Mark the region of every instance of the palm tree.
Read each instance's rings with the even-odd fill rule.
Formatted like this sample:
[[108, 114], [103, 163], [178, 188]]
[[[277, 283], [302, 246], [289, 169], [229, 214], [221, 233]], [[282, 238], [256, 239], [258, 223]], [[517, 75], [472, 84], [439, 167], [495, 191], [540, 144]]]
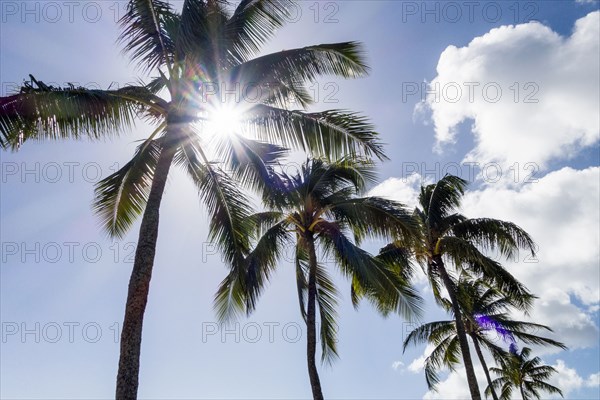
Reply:
[[[516, 320], [508, 313], [513, 310], [527, 311], [534, 296], [517, 301], [497, 290], [481, 279], [471, 279], [462, 274], [456, 285], [459, 304], [466, 333], [471, 339], [489, 385], [492, 381], [482, 350], [483, 346], [497, 359], [504, 357], [506, 353], [497, 342], [498, 339], [512, 343], [517, 339], [529, 344], [546, 345], [556, 346], [565, 349], [565, 345], [551, 339], [536, 335], [535, 332], [542, 330], [553, 332], [549, 327], [539, 324]], [[436, 371], [443, 366], [453, 370], [461, 357], [461, 350], [458, 344], [456, 325], [454, 320], [447, 320], [428, 323], [417, 328], [408, 335], [404, 342], [404, 350], [410, 344], [428, 342], [436, 346], [426, 360], [424, 369], [427, 382], [430, 389], [434, 389], [439, 380]], [[447, 311], [452, 312], [452, 305], [447, 299], [443, 299]], [[495, 391], [492, 387], [490, 393], [494, 400], [499, 400]]]
[[539, 391], [558, 394], [563, 397], [562, 391], [558, 388], [546, 382], [552, 374], [557, 372], [555, 368], [542, 364], [542, 360], [538, 357], [530, 358], [531, 348], [524, 347], [519, 354], [515, 346], [511, 345], [509, 354], [499, 360], [500, 368], [493, 367], [489, 369], [499, 376], [486, 388], [486, 394], [493, 389], [501, 389], [500, 400], [510, 400], [512, 397], [512, 392], [513, 388], [518, 388], [523, 400], [527, 400], [533, 398], [540, 399]]
[[[216, 296], [216, 307], [221, 318], [240, 311], [253, 312], [259, 296], [280, 260], [286, 244], [294, 246], [297, 286], [301, 313], [307, 327], [307, 359], [309, 378], [314, 399], [324, 399], [316, 366], [316, 310], [318, 306], [321, 325], [322, 361], [330, 361], [337, 356], [335, 334], [335, 309], [338, 297], [336, 288], [319, 256], [331, 256], [343, 274], [351, 279], [351, 298], [356, 307], [361, 297], [368, 297], [384, 315], [394, 310], [409, 318], [419, 313], [420, 297], [408, 286], [410, 268], [405, 268], [409, 260], [396, 252], [375, 257], [359, 247], [360, 241], [366, 237], [397, 236], [411, 236], [414, 229], [411, 216], [399, 203], [376, 197], [357, 197], [367, 183], [372, 182], [374, 177], [372, 164], [350, 159], [327, 163], [319, 159], [307, 160], [295, 176], [275, 174], [263, 198], [266, 210], [250, 217], [255, 229], [252, 238], [255, 245], [240, 268], [233, 270], [223, 282]], [[356, 243], [348, 237], [354, 233]]]
[[482, 251], [495, 251], [507, 258], [516, 258], [519, 249], [526, 249], [534, 255], [534, 242], [526, 232], [513, 223], [490, 218], [468, 218], [457, 212], [468, 181], [448, 174], [436, 183], [421, 187], [419, 198], [419, 205], [414, 211], [414, 216], [422, 229], [417, 241], [397, 240], [383, 249], [409, 249], [426, 274], [436, 299], [441, 299], [441, 285], [447, 290], [455, 320], [458, 343], [464, 360], [467, 378], [471, 396], [475, 400], [481, 399], [471, 358], [465, 327], [463, 321], [454, 280], [447, 267], [452, 266], [458, 272], [467, 271], [484, 277], [513, 298], [517, 300], [527, 298], [528, 291], [507, 271]]
[[[113, 90], [91, 90], [81, 87], [54, 88], [32, 78], [19, 93], [0, 99], [0, 146], [17, 149], [28, 140], [79, 138], [96, 139], [127, 131], [137, 116], [154, 123], [155, 130], [138, 148], [133, 158], [121, 169], [97, 184], [94, 208], [110, 236], [122, 237], [139, 216], [143, 214], [128, 293], [122, 332], [116, 394], [117, 399], [134, 399], [137, 395], [142, 326], [154, 261], [159, 221], [159, 209], [171, 165], [175, 163], [187, 171], [196, 185], [210, 215], [210, 238], [219, 244], [229, 264], [237, 263], [250, 245], [242, 227], [251, 211], [246, 198], [233, 178], [257, 187], [284, 148], [294, 148], [332, 157], [355, 154], [383, 158], [384, 154], [371, 125], [357, 114], [340, 110], [308, 113], [302, 110], [312, 102], [304, 84], [325, 73], [347, 78], [362, 76], [367, 72], [360, 45], [353, 42], [309, 46], [257, 57], [260, 48], [286, 20], [292, 0], [242, 0], [234, 10], [225, 0], [185, 0], [179, 13], [164, 0], [130, 0], [120, 23], [122, 31], [120, 38], [125, 50], [145, 73], [154, 74], [150, 83]], [[232, 121], [234, 107], [240, 121], [218, 138], [215, 154], [209, 152], [211, 137], [223, 129], [216, 126], [217, 116], [229, 111], [224, 117]], [[263, 89], [243, 104], [224, 104], [231, 87]]]

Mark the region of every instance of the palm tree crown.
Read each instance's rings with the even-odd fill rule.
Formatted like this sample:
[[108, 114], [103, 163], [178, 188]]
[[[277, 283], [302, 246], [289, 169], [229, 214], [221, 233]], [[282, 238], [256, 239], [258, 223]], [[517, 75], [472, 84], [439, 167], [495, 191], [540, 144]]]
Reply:
[[398, 240], [387, 246], [383, 250], [398, 249], [408, 249], [414, 256], [428, 277], [435, 299], [443, 305], [441, 290], [442, 285], [447, 290], [455, 319], [458, 341], [465, 364], [472, 399], [477, 400], [481, 398], [472, 363], [467, 338], [458, 300], [455, 280], [447, 268], [446, 262], [458, 272], [464, 271], [482, 276], [515, 299], [527, 299], [529, 295], [528, 290], [497, 262], [483, 252], [488, 251], [495, 251], [508, 258], [515, 258], [520, 248], [534, 252], [534, 242], [526, 232], [513, 223], [489, 218], [468, 218], [458, 212], [467, 185], [467, 181], [455, 176], [447, 175], [436, 183], [421, 187], [419, 198], [419, 207], [415, 208], [414, 215], [420, 227], [420, 233], [414, 242]]
[[555, 368], [542, 364], [542, 360], [538, 357], [530, 358], [531, 348], [525, 347], [519, 352], [513, 344], [508, 355], [500, 360], [500, 368], [490, 368], [490, 371], [498, 375], [486, 389], [486, 394], [490, 393], [492, 388], [500, 391], [500, 400], [511, 400], [513, 389], [518, 389], [523, 400], [534, 399], [540, 399], [540, 392], [544, 391], [550, 393], [558, 394], [562, 397], [563, 395], [560, 389], [546, 382], [553, 374], [557, 372]]
[[[408, 285], [410, 268], [407, 268], [408, 259], [398, 252], [375, 257], [359, 247], [360, 241], [367, 237], [383, 236], [406, 237], [413, 235], [414, 228], [412, 216], [398, 203], [376, 197], [356, 197], [374, 177], [372, 164], [354, 159], [346, 159], [328, 163], [318, 159], [312, 159], [303, 164], [300, 171], [293, 176], [274, 174], [262, 198], [267, 210], [251, 216], [253, 249], [238, 268], [233, 270], [223, 282], [216, 298], [216, 307], [219, 315], [225, 318], [232, 312], [239, 311], [251, 312], [255, 307], [257, 299], [279, 261], [286, 246], [294, 246], [297, 286], [301, 313], [307, 324], [309, 373], [315, 399], [323, 398], [314, 362], [315, 344], [315, 313], [318, 305], [321, 326], [322, 360], [331, 361], [337, 354], [335, 335], [335, 309], [338, 297], [336, 288], [319, 256], [329, 257], [351, 281], [352, 300], [356, 307], [361, 297], [367, 297], [384, 314], [395, 311], [409, 318], [418, 315], [420, 298]], [[353, 234], [355, 241], [349, 239]]]
[[[566, 348], [563, 344], [554, 340], [540, 336], [534, 333], [541, 330], [552, 331], [549, 327], [539, 324], [514, 319], [510, 312], [514, 310], [527, 311], [522, 305], [528, 302], [528, 299], [516, 301], [512, 298], [504, 294], [481, 279], [472, 279], [463, 274], [456, 284], [457, 296], [466, 333], [471, 339], [489, 384], [490, 382], [488, 368], [481, 349], [483, 347], [497, 359], [503, 358], [506, 354], [502, 347], [503, 343], [513, 344], [517, 339], [529, 344], [548, 345]], [[425, 361], [424, 369], [427, 382], [430, 389], [434, 389], [439, 380], [436, 371], [443, 366], [452, 370], [460, 361], [462, 355], [458, 341], [456, 325], [454, 320], [432, 322], [422, 325], [411, 332], [404, 341], [404, 349], [410, 344], [426, 342], [432, 343], [435, 347]], [[449, 300], [442, 299], [447, 311], [452, 312], [452, 306]], [[494, 398], [496, 394], [492, 389], [491, 393]]]

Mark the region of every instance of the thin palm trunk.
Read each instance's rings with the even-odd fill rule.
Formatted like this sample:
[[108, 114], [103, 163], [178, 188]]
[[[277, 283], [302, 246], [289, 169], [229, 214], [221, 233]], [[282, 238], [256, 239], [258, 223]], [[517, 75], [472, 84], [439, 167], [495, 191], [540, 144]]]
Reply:
[[490, 376], [489, 371], [479, 344], [478, 338], [474, 335], [471, 335], [474, 345], [477, 354], [485, 374], [486, 378], [493, 400], [498, 400], [498, 398], [494, 388], [493, 389], [492, 380]]
[[314, 400], [323, 400], [323, 396], [315, 359], [316, 355], [316, 298], [317, 294], [316, 281], [317, 259], [312, 235], [307, 235], [306, 241], [308, 246], [309, 260], [308, 298], [307, 301], [307, 355], [308, 371]]
[[[169, 171], [174, 155], [174, 151], [163, 149], [158, 160], [151, 188], [141, 224], [132, 273], [130, 278], [123, 325], [121, 335], [119, 364], [116, 388], [116, 400], [132, 400], [137, 398], [139, 367], [143, 320], [146, 307], [155, 255], [159, 222], [159, 210]], [[168, 131], [167, 136], [172, 136]]]
[[481, 397], [470, 353], [468, 341], [459, 306], [454, 289], [454, 286], [445, 268], [441, 257], [436, 257], [435, 262], [449, 295], [452, 305], [453, 312], [455, 316], [456, 329], [466, 372], [468, 384], [472, 400], [481, 400]]
[[519, 386], [520, 393], [522, 397], [523, 400], [528, 400], [528, 399], [525, 394], [523, 388], [523, 384], [522, 382]]

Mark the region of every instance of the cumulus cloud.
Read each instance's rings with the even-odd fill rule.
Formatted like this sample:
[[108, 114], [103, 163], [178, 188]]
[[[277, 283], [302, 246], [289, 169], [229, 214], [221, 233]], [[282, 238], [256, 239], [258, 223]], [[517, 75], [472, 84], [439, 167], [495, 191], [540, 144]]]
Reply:
[[369, 192], [369, 196], [377, 196], [401, 202], [411, 209], [417, 206], [418, 200], [418, 189], [421, 184], [425, 184], [419, 174], [413, 174], [402, 178], [389, 178], [375, 187]]
[[[423, 399], [430, 400], [449, 400], [458, 399], [462, 400], [470, 398], [470, 392], [467, 383], [466, 373], [464, 367], [460, 367], [450, 373], [449, 373], [446, 379], [441, 380], [436, 387], [436, 391], [427, 391], [423, 397]], [[477, 363], [474, 363], [477, 379], [481, 391], [483, 391], [487, 385], [483, 373], [478, 373], [481, 369], [481, 365]]]
[[[565, 396], [584, 388], [598, 388], [599, 386], [600, 373], [592, 374], [587, 378], [580, 376], [575, 369], [568, 366], [566, 364], [563, 360], [558, 359], [554, 365], [551, 365], [558, 371], [550, 379], [551, 384], [560, 388]], [[557, 395], [556, 398], [560, 398]]]
[[465, 47], [450, 46], [441, 54], [437, 67], [437, 75], [430, 84], [430, 91], [424, 103], [417, 106], [416, 111], [422, 110], [424, 105], [430, 110], [439, 149], [455, 141], [457, 125], [471, 119], [476, 144], [464, 161], [483, 163], [497, 162], [503, 165], [532, 162], [543, 168], [552, 160], [573, 157], [581, 148], [596, 144], [599, 138], [600, 80], [598, 73], [600, 66], [598, 55], [600, 51], [600, 12], [594, 11], [576, 22], [570, 37], [563, 37], [542, 24], [535, 22], [513, 26], [502, 26], [474, 39]]
[[[599, 385], [600, 373], [592, 374], [586, 379], [579, 375], [575, 369], [568, 366], [564, 361], [559, 359], [552, 366], [558, 371], [550, 377], [549, 383], [560, 388], [563, 392], [565, 398], [569, 398], [569, 395], [584, 388], [597, 388]], [[442, 400], [449, 399], [465, 399], [470, 397], [470, 395], [467, 383], [465, 369], [461, 367], [450, 373], [445, 379], [441, 380], [437, 387], [437, 391], [428, 391], [423, 397], [423, 399], [437, 399]], [[479, 386], [482, 391], [487, 387], [487, 382], [480, 375], [484, 374], [477, 374]], [[560, 395], [551, 395], [545, 392], [542, 397], [549, 400], [552, 399], [561, 399]], [[476, 373], [482, 367], [478, 363], [475, 367]], [[492, 379], [496, 378], [492, 373]]]
[[391, 366], [395, 371], [400, 370], [401, 372], [404, 368], [404, 366], [405, 364], [401, 361], [394, 361]]
[[[491, 217], [515, 222], [531, 234], [538, 246], [538, 253], [535, 258], [523, 253], [517, 263], [507, 262], [506, 267], [539, 297], [531, 316], [537, 322], [548, 325], [556, 331], [554, 336], [572, 348], [583, 348], [598, 345], [598, 330], [593, 315], [600, 301], [600, 269], [598, 263], [600, 258], [598, 222], [600, 218], [600, 168], [594, 166], [580, 171], [566, 167], [548, 174], [536, 182], [515, 188], [501, 186], [485, 186], [478, 190], [467, 191], [463, 203], [463, 212], [470, 217]], [[372, 193], [387, 193], [388, 197], [402, 201], [406, 199], [416, 199], [419, 179], [404, 180], [393, 178], [385, 181], [373, 189]], [[546, 347], [544, 351], [558, 351]], [[578, 302], [574, 303], [572, 297], [577, 298]]]
[[525, 254], [521, 255], [518, 263], [507, 263], [507, 268], [540, 297], [532, 314], [535, 319], [554, 328], [557, 336], [573, 348], [598, 346], [598, 329], [587, 307], [581, 308], [573, 303], [571, 295], [584, 305], [593, 306], [600, 302], [600, 271], [598, 262], [600, 258], [598, 222], [600, 218], [600, 167], [591, 167], [584, 170], [565, 168], [549, 173], [537, 182], [514, 189], [499, 187], [488, 187], [467, 193], [463, 203], [464, 212], [471, 217], [484, 216], [513, 221], [530, 233], [539, 246], [538, 254], [534, 259]]
[[592, 388], [596, 388], [600, 387], [600, 372], [593, 374], [591, 374], [585, 382], [585, 386]]
[[423, 371], [425, 364], [426, 359], [431, 353], [434, 350], [435, 346], [428, 344], [424, 350], [422, 355], [416, 358], [408, 365], [407, 370], [415, 374], [419, 374]]

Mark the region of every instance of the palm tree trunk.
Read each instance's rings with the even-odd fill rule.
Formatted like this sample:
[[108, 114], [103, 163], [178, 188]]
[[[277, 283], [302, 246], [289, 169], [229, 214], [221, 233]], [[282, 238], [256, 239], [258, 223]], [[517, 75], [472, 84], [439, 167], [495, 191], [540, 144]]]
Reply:
[[474, 345], [477, 354], [485, 374], [490, 390], [493, 400], [498, 400], [498, 398], [494, 388], [493, 388], [491, 379], [488, 368], [486, 363], [477, 338], [475, 335], [471, 335]]
[[523, 387], [523, 385], [522, 382], [519, 386], [520, 393], [521, 395], [523, 400], [528, 400], [524, 392]]
[[439, 257], [436, 257], [435, 262], [451, 300], [453, 312], [455, 316], [455, 320], [458, 338], [465, 367], [468, 384], [472, 400], [481, 400], [481, 397], [474, 369], [471, 357], [466, 333], [458, 303], [454, 289], [454, 286], [444, 266], [443, 260]]
[[121, 334], [120, 355], [116, 388], [116, 400], [133, 400], [137, 398], [139, 367], [143, 320], [146, 307], [155, 254], [158, 233], [159, 217], [159, 209], [171, 164], [174, 156], [174, 151], [163, 148], [158, 161], [147, 203], [142, 219], [132, 272], [129, 283], [124, 320]]
[[323, 400], [323, 396], [315, 359], [316, 355], [316, 298], [317, 294], [316, 281], [317, 259], [314, 244], [314, 239], [311, 235], [307, 235], [306, 241], [308, 246], [309, 260], [308, 296], [307, 303], [307, 355], [308, 371], [314, 400]]

